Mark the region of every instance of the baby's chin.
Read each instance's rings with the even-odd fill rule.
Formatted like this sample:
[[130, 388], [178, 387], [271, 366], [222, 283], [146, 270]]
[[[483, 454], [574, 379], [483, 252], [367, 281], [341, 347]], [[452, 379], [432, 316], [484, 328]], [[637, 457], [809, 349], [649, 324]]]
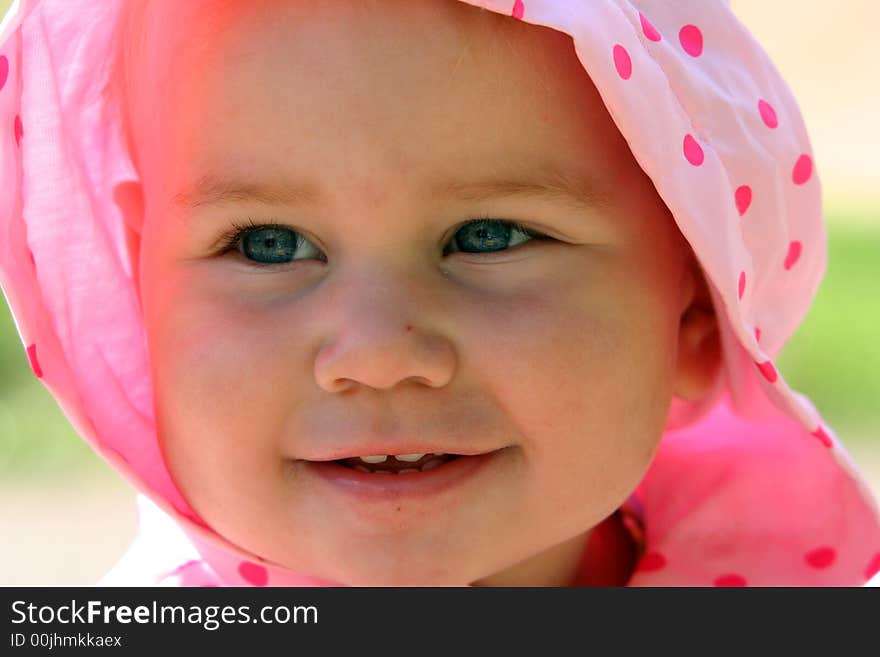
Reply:
[[358, 587], [460, 587], [469, 586], [480, 578], [462, 579], [461, 573], [455, 573], [436, 567], [428, 569], [407, 568], [403, 566], [395, 569], [367, 569], [349, 570], [344, 574], [333, 580], [347, 586]]
[[400, 552], [390, 559], [388, 552], [378, 548], [375, 558], [363, 553], [354, 559], [343, 554], [334, 554], [331, 547], [327, 546], [320, 560], [309, 565], [302, 561], [297, 565], [292, 563], [284, 564], [290, 570], [345, 586], [360, 587], [464, 587], [492, 574], [473, 563], [473, 554], [466, 555], [464, 560], [456, 559], [447, 552], [438, 556], [430, 551], [416, 551], [411, 554]]

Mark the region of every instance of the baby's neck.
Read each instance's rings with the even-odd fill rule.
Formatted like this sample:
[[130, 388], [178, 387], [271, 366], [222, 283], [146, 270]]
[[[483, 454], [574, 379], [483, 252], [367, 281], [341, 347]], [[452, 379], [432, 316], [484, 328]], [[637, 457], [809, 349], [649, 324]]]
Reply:
[[526, 586], [555, 587], [586, 586], [623, 586], [628, 581], [635, 563], [635, 545], [622, 523], [619, 513], [614, 513], [594, 528], [532, 557], [506, 570], [476, 581], [471, 586], [485, 587]]
[[510, 568], [472, 583], [475, 587], [512, 587], [519, 586], [542, 587], [560, 587], [570, 586], [579, 573], [584, 554], [591, 532], [587, 531], [521, 562]]
[[639, 546], [624, 524], [622, 512], [617, 511], [593, 529], [584, 552], [580, 570], [569, 586], [625, 586], [632, 575], [639, 557]]

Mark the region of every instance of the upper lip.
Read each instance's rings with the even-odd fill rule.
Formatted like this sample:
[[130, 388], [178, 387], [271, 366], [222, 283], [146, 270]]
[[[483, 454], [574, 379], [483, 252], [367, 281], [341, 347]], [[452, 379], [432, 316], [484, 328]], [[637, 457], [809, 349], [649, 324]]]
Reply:
[[439, 453], [455, 455], [475, 456], [484, 454], [497, 450], [460, 447], [437, 445], [439, 444], [428, 445], [421, 443], [414, 444], [397, 443], [393, 444], [372, 444], [353, 447], [340, 447], [325, 451], [320, 454], [305, 455], [300, 457], [300, 460], [316, 461], [331, 461], [362, 456], [383, 455], [418, 454], [426, 454]]

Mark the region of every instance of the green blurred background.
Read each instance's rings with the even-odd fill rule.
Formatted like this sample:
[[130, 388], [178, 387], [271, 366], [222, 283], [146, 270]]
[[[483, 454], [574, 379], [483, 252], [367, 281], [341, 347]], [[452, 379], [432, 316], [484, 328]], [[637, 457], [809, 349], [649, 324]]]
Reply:
[[[867, 26], [880, 24], [880, 9], [867, 0], [832, 3], [784, 1], [770, 4], [756, 0], [733, 0], [732, 6], [770, 54], [792, 88], [804, 111], [825, 191], [829, 244], [828, 270], [811, 311], [776, 363], [791, 386], [809, 396], [855, 457], [876, 493], [880, 491], [880, 281], [880, 136], [875, 119], [880, 113], [878, 58], [873, 54], [873, 39]], [[131, 489], [84, 445], [44, 386], [33, 375], [4, 298], [0, 297], [0, 536], [8, 539], [0, 542], [0, 584], [91, 584], [112, 564], [126, 546], [135, 528]], [[839, 6], [847, 6], [847, 30], [831, 31]], [[815, 56], [813, 33], [821, 33], [825, 45], [820, 63]], [[787, 29], [786, 14], [800, 8], [798, 30]], [[10, 0], [0, 0], [0, 12], [5, 12]], [[833, 80], [834, 93], [829, 95], [827, 82]], [[837, 38], [840, 47], [827, 43]]]

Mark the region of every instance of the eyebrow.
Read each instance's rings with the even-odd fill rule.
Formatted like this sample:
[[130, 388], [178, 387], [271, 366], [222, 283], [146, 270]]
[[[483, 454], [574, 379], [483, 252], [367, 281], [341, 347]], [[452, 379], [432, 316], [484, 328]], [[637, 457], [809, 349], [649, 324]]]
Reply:
[[[576, 210], [608, 208], [612, 197], [594, 181], [584, 176], [574, 176], [556, 167], [541, 167], [534, 172], [486, 178], [478, 180], [451, 180], [437, 181], [428, 188], [427, 195], [434, 198], [452, 198], [460, 201], [477, 202], [491, 199], [508, 198], [547, 200], [566, 204]], [[202, 207], [250, 202], [268, 205], [304, 206], [320, 204], [321, 195], [314, 185], [289, 181], [259, 182], [238, 181], [219, 177], [210, 173], [202, 176], [172, 197], [172, 204], [186, 211]]]

